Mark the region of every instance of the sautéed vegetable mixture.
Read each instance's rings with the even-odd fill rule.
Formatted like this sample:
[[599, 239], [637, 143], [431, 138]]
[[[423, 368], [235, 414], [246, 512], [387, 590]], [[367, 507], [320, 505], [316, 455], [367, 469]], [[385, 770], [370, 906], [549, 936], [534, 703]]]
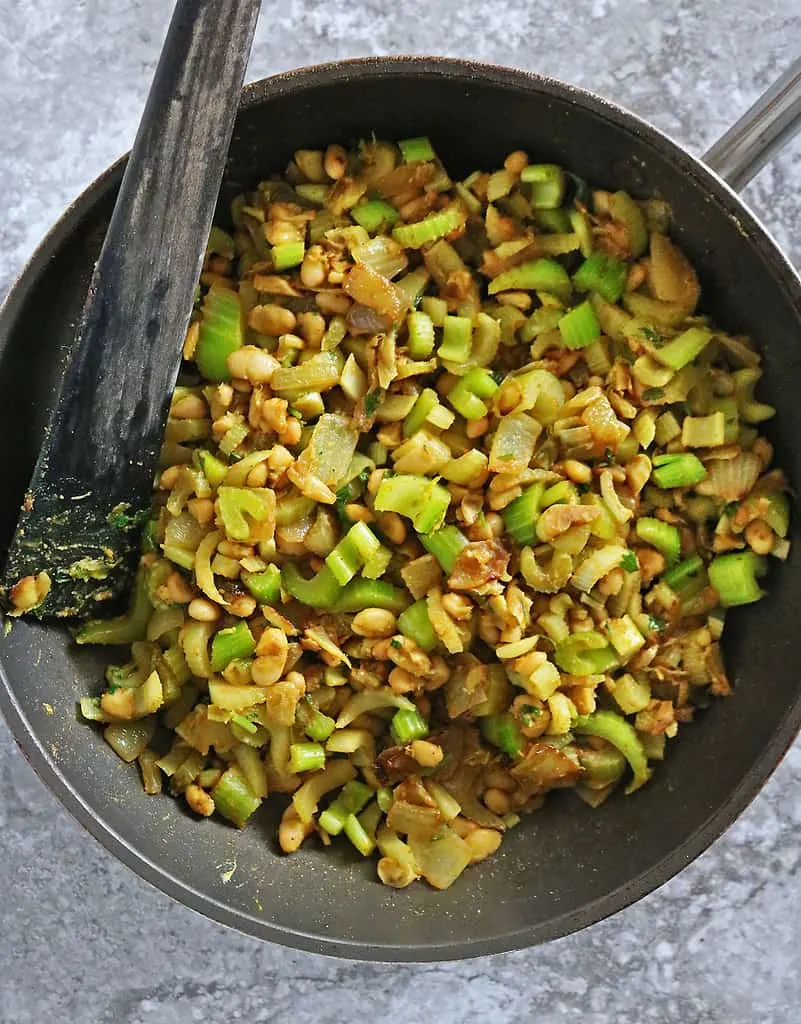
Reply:
[[784, 475], [771, 467], [772, 445], [757, 432], [774, 410], [753, 397], [761, 360], [750, 339], [725, 333], [697, 311], [700, 289], [693, 267], [669, 237], [670, 211], [663, 202], [595, 189], [566, 170], [513, 151], [498, 170], [453, 181], [427, 138], [297, 151], [286, 172], [233, 201], [233, 234], [214, 228], [184, 351], [188, 368], [173, 397], [156, 492], [131, 608], [121, 619], [88, 623], [77, 642], [130, 644], [130, 661], [107, 669], [107, 690], [80, 705], [124, 761], [138, 761], [146, 791], [180, 794], [198, 816], [218, 814], [240, 828], [273, 793], [285, 804], [278, 837], [281, 850], [292, 853], [313, 835], [324, 845], [349, 843], [366, 858], [376, 852], [379, 879], [400, 888], [421, 877], [439, 889], [497, 850], [504, 834], [556, 789], [570, 788], [593, 808], [618, 788], [630, 794], [645, 784], [672, 739], [714, 697], [730, 693], [719, 646], [727, 608], [758, 601], [769, 555], [786, 559], [789, 510]]

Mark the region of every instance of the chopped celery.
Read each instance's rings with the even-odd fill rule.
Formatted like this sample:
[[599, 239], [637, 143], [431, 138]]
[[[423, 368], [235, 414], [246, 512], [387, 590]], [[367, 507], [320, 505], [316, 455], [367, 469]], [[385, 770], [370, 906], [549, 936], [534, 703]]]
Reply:
[[732, 607], [752, 603], [765, 595], [756, 578], [766, 574], [766, 560], [750, 550], [717, 556], [708, 566], [709, 581], [718, 593], [723, 607]]
[[655, 518], [643, 517], [637, 520], [635, 529], [638, 537], [645, 543], [650, 545], [658, 550], [664, 555], [668, 565], [673, 565], [678, 559], [681, 547], [680, 533], [677, 527]]
[[397, 623], [399, 631], [414, 641], [423, 651], [430, 652], [437, 646], [438, 639], [432, 627], [425, 599], [420, 599], [405, 610], [398, 618]]
[[75, 639], [78, 644], [129, 644], [144, 639], [148, 621], [153, 609], [150, 598], [148, 571], [143, 564], [139, 566], [134, 583], [129, 610], [123, 615], [109, 619], [90, 620], [82, 625], [75, 635]]
[[682, 425], [681, 443], [685, 448], [714, 447], [724, 445], [726, 434], [726, 421], [723, 411], [716, 411], [705, 416], [685, 416]]
[[261, 803], [261, 798], [255, 796], [250, 789], [243, 773], [237, 765], [231, 765], [222, 775], [212, 790], [211, 795], [214, 801], [216, 810], [240, 828], [244, 826], [248, 818], [257, 810]]
[[311, 740], [318, 742], [323, 742], [328, 739], [335, 729], [335, 720], [321, 712], [313, 703], [307, 694], [306, 697], [298, 703], [296, 714], [296, 721]]
[[329, 608], [334, 606], [342, 593], [342, 588], [328, 566], [324, 566], [311, 580], [304, 579], [295, 563], [289, 562], [281, 569], [281, 580], [283, 588], [294, 598], [304, 605], [316, 608]]
[[589, 302], [585, 301], [572, 309], [558, 320], [558, 326], [564, 345], [569, 349], [581, 349], [600, 339], [601, 329], [592, 306]]
[[408, 333], [408, 340], [407, 345], [410, 356], [414, 359], [424, 359], [430, 356], [434, 349], [435, 340], [433, 320], [426, 312], [416, 310], [408, 314], [406, 322]]
[[429, 533], [439, 527], [442, 523], [450, 503], [450, 493], [441, 485], [425, 477], [409, 474], [399, 474], [392, 477], [383, 477], [375, 496], [375, 509], [380, 512], [392, 511], [411, 519], [418, 532]]
[[227, 365], [227, 356], [242, 346], [244, 334], [240, 299], [237, 293], [215, 282], [206, 295], [203, 303], [198, 340], [194, 355], [195, 361], [202, 375], [207, 379], [216, 383], [231, 380], [231, 375]]
[[269, 536], [272, 536], [272, 523], [274, 519], [276, 506], [275, 492], [268, 488], [258, 488], [219, 486], [217, 493], [216, 509], [228, 537], [239, 542], [253, 539], [259, 524], [269, 525]]
[[353, 580], [342, 589], [338, 597], [331, 607], [334, 611], [342, 613], [357, 612], [367, 608], [375, 607], [385, 609], [399, 615], [409, 604], [409, 597], [406, 591], [380, 580], [358, 578]]
[[553, 657], [559, 668], [568, 673], [579, 676], [603, 673], [618, 663], [617, 654], [601, 634], [593, 631], [572, 634], [556, 645]]
[[256, 642], [246, 622], [241, 621], [232, 626], [218, 631], [212, 639], [211, 660], [211, 667], [213, 672], [221, 672], [231, 661], [249, 657], [255, 652]]
[[653, 347], [651, 353], [656, 360], [676, 371], [691, 363], [712, 340], [713, 332], [707, 328], [701, 327], [691, 327], [668, 342], [661, 347]]
[[702, 462], [693, 453], [677, 453], [657, 456], [653, 459], [652, 477], [657, 486], [663, 489], [691, 486], [707, 478], [707, 472]]
[[403, 424], [403, 434], [407, 437], [411, 436], [424, 425], [429, 414], [439, 403], [439, 396], [432, 388], [425, 388], [418, 396], [413, 407], [405, 418]]
[[471, 350], [472, 336], [472, 321], [467, 317], [448, 315], [444, 319], [442, 341], [438, 349], [438, 355], [440, 359], [447, 360], [457, 363], [464, 363], [469, 359]]
[[540, 503], [545, 487], [540, 481], [531, 485], [517, 498], [512, 501], [503, 511], [502, 515], [506, 529], [521, 546], [536, 543], [536, 522], [538, 517]]
[[399, 709], [392, 718], [390, 727], [393, 736], [397, 743], [405, 745], [416, 739], [424, 739], [428, 734], [428, 726], [425, 720], [417, 710]]
[[218, 487], [223, 481], [228, 471], [228, 466], [221, 460], [205, 449], [200, 449], [195, 451], [194, 455], [197, 459], [200, 468], [211, 487]]
[[551, 164], [527, 165], [522, 171], [521, 176], [522, 181], [531, 185], [530, 202], [535, 209], [554, 209], [561, 206], [565, 190], [565, 176], [563, 171], [559, 166]]
[[263, 572], [250, 572], [243, 570], [241, 574], [241, 579], [253, 597], [261, 604], [274, 605], [280, 596], [281, 572], [277, 565], [271, 563]]
[[422, 220], [411, 224], [398, 225], [393, 229], [392, 237], [404, 247], [419, 249], [424, 245], [446, 236], [461, 226], [463, 221], [463, 214], [455, 207], [451, 207], [442, 211], [431, 214]]
[[398, 141], [398, 145], [404, 162], [409, 163], [420, 161], [431, 161], [435, 160], [436, 156], [430, 141], [427, 137], [416, 137]]
[[355, 814], [350, 814], [346, 819], [344, 825], [344, 830], [345, 834], [355, 848], [365, 857], [369, 856], [375, 848], [375, 841], [367, 832]]
[[275, 270], [279, 271], [284, 270], [300, 265], [303, 261], [305, 253], [305, 244], [301, 241], [296, 242], [287, 242], [274, 246], [271, 251], [271, 256]]
[[620, 299], [624, 291], [628, 273], [628, 266], [624, 261], [613, 255], [601, 252], [595, 252], [586, 259], [573, 276], [573, 283], [578, 290], [595, 292], [608, 302], [613, 303]]
[[460, 378], [448, 394], [447, 399], [454, 409], [469, 420], [481, 419], [488, 414], [488, 407], [482, 399], [489, 398], [497, 392], [499, 387], [488, 370], [481, 368], [473, 368]]
[[324, 767], [326, 758], [324, 747], [320, 743], [312, 742], [290, 744], [290, 754], [288, 764], [289, 773], [298, 774], [311, 771], [316, 771]]
[[490, 282], [488, 289], [489, 295], [508, 290], [526, 289], [553, 293], [564, 302], [568, 302], [572, 291], [571, 279], [563, 266], [554, 260], [546, 258], [542, 258], [521, 264], [499, 275]]
[[386, 201], [376, 199], [366, 201], [350, 209], [350, 216], [361, 226], [371, 234], [383, 232], [395, 225], [399, 219], [399, 214], [396, 208]]
[[633, 773], [633, 779], [625, 791], [630, 794], [647, 782], [650, 775], [644, 748], [632, 725], [621, 716], [611, 711], [597, 711], [589, 715], [580, 715], [572, 730], [578, 735], [597, 736], [606, 740], [618, 749], [628, 761]]
[[493, 715], [486, 715], [481, 718], [481, 730], [483, 738], [488, 742], [501, 750], [511, 758], [518, 758], [522, 753], [525, 745], [525, 741], [517, 721], [509, 712]]
[[468, 543], [467, 539], [455, 525], [449, 525], [428, 534], [420, 534], [419, 539], [425, 549], [436, 558], [446, 573], [450, 574], [453, 570], [457, 558], [460, 552]]
[[677, 590], [691, 577], [695, 576], [699, 571], [703, 569], [703, 561], [699, 555], [693, 554], [676, 565], [664, 573], [660, 579], [672, 589]]

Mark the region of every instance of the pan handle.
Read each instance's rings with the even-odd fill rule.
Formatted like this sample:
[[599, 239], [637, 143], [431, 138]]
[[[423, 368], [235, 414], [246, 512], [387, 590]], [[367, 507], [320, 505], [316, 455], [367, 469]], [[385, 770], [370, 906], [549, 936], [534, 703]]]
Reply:
[[767, 90], [752, 106], [702, 157], [703, 161], [735, 190], [740, 191], [780, 149], [784, 147], [801, 128], [801, 58], [798, 58]]

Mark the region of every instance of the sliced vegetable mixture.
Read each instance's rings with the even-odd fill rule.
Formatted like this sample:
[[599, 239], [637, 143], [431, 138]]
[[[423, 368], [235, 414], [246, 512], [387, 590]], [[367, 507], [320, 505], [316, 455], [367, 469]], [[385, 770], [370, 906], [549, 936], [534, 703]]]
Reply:
[[282, 794], [281, 849], [293, 853], [313, 832], [324, 845], [347, 841], [366, 857], [377, 850], [379, 879], [400, 888], [421, 877], [440, 889], [498, 848], [503, 834], [554, 790], [569, 787], [594, 808], [619, 787], [630, 793], [645, 783], [667, 744], [712, 696], [730, 692], [719, 646], [726, 609], [759, 600], [768, 556], [788, 557], [786, 482], [757, 426], [774, 412], [754, 397], [761, 361], [749, 339], [724, 333], [697, 311], [699, 284], [690, 262], [668, 237], [670, 212], [660, 200], [636, 201], [625, 192], [595, 191], [563, 169], [512, 152], [500, 170], [453, 181], [426, 138], [297, 151], [286, 173], [233, 202], [233, 236], [216, 227], [211, 235], [197, 309], [185, 343], [187, 370], [174, 394], [151, 522], [129, 615], [83, 626], [77, 642], [131, 644], [130, 661], [107, 669], [108, 689], [81, 705], [124, 761], [138, 760], [147, 793], [180, 793], [197, 815], [219, 814], [241, 827], [269, 794]]

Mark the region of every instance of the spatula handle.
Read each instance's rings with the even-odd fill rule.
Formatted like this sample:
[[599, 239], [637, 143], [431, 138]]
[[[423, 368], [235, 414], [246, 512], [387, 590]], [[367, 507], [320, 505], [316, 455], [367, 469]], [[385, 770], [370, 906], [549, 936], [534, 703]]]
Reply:
[[259, 0], [178, 0], [90, 288], [72, 359], [64, 379], [46, 448], [49, 456], [44, 475], [90, 483], [110, 472], [125, 475], [127, 465], [153, 464], [180, 362], [180, 353], [215, 206], [259, 8]]

